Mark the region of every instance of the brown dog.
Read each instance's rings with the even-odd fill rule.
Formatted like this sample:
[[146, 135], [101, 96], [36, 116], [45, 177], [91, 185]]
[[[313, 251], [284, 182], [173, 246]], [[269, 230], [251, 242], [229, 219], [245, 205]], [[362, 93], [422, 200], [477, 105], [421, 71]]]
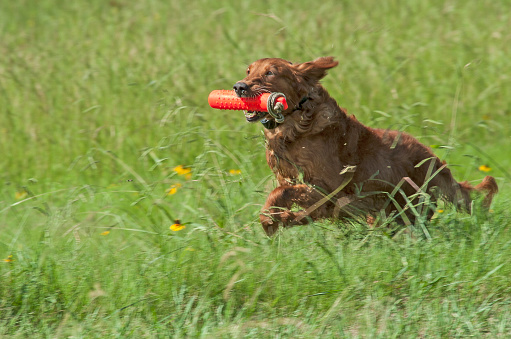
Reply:
[[269, 58], [258, 60], [249, 66], [245, 78], [234, 85], [235, 92], [241, 97], [253, 97], [265, 92], [280, 92], [286, 95], [289, 108], [283, 112], [284, 121], [279, 124], [265, 112], [245, 112], [247, 121], [252, 122], [262, 120], [265, 128], [267, 162], [276, 175], [279, 186], [270, 193], [260, 215], [262, 226], [269, 236], [281, 225], [285, 227], [307, 223], [318, 218], [375, 217], [392, 217], [400, 223], [411, 224], [420, 216], [430, 219], [434, 211], [433, 204], [440, 197], [467, 211], [471, 210], [470, 191], [486, 191], [483, 205], [488, 208], [498, 188], [494, 177], [486, 176], [480, 184], [473, 188], [468, 182], [457, 183], [446, 164], [438, 159], [430, 149], [408, 134], [397, 131], [371, 128], [365, 126], [346, 113], [319, 83], [329, 69], [339, 64], [331, 57], [322, 57], [313, 61], [297, 64], [279, 58]]

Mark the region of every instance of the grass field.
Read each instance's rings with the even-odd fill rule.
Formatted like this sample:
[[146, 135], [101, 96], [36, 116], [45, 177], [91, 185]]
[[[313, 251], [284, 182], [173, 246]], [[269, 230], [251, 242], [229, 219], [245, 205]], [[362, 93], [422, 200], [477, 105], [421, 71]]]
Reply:
[[[489, 1], [274, 1], [98, 1], [0, 1], [0, 337], [98, 338], [113, 337], [205, 337], [350, 338], [511, 337], [511, 222], [509, 209], [511, 173], [511, 5], [505, 0]], [[363, 224], [326, 221], [282, 232], [272, 238], [266, 237], [258, 222], [258, 211], [275, 183], [264, 158], [264, 143], [260, 124], [246, 124], [242, 112], [213, 110], [206, 105], [209, 91], [229, 88], [243, 76], [247, 65], [258, 58], [272, 56], [300, 62], [329, 54], [341, 61], [322, 82], [334, 97], [363, 123], [374, 127], [400, 129], [414, 135], [448, 162], [457, 180], [478, 183], [487, 173], [496, 177], [501, 190], [488, 214], [465, 215], [445, 205], [426, 228], [412, 229], [412, 234], [391, 238], [385, 229], [370, 229]]]

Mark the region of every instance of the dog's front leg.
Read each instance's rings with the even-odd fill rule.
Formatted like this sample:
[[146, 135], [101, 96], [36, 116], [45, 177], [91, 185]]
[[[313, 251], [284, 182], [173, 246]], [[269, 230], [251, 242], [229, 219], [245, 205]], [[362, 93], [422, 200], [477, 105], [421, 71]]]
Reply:
[[[308, 215], [305, 210], [324, 197], [312, 188], [304, 184], [296, 185], [282, 186], [278, 187], [270, 193], [260, 215], [260, 220], [265, 232], [269, 235], [275, 234], [279, 226], [288, 227], [299, 225], [303, 225], [309, 223], [309, 218], [313, 220], [320, 218], [329, 216], [328, 209], [329, 203], [321, 206]], [[296, 207], [301, 208], [296, 211], [292, 210]]]

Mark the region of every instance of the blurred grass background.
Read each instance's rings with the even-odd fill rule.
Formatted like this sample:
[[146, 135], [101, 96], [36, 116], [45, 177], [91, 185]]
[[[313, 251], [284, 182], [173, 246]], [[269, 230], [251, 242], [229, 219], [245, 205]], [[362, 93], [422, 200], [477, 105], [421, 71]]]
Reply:
[[[226, 336], [342, 336], [349, 337], [509, 335], [509, 234], [510, 126], [511, 12], [507, 1], [390, 1], [386, 2], [232, 1], [76, 1], [0, 2], [0, 230], [0, 334], [14, 336]], [[478, 169], [484, 164], [501, 186], [490, 217], [462, 215], [447, 209], [430, 225], [431, 240], [390, 240], [383, 230], [368, 230], [364, 225], [321, 223], [291, 230], [268, 240], [258, 225], [258, 212], [274, 182], [265, 161], [261, 126], [245, 123], [242, 113], [209, 109], [206, 98], [213, 89], [227, 89], [244, 76], [246, 66], [260, 57], [279, 57], [298, 62], [333, 55], [341, 62], [322, 82], [339, 104], [368, 126], [404, 130], [414, 135], [449, 163], [456, 179], [478, 182], [487, 173]], [[177, 221], [187, 227], [177, 232], [169, 229]], [[190, 174], [175, 170], [180, 165], [190, 169]]]

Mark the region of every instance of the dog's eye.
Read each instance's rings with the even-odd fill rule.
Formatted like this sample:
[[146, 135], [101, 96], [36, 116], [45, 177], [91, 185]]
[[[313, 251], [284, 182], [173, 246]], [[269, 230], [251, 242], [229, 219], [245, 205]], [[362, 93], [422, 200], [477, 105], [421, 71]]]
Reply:
[[273, 75], [275, 74], [271, 71], [269, 71], [264, 75], [269, 76]]

